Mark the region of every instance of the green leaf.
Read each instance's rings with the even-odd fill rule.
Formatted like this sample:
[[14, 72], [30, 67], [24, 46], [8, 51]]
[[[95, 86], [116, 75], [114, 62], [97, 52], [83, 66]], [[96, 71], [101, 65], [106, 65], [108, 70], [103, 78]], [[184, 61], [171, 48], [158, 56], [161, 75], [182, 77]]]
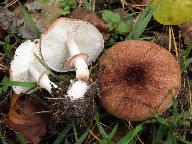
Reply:
[[120, 22], [117, 26], [116, 30], [120, 33], [128, 33], [130, 30], [127, 24], [123, 22]]
[[92, 9], [90, 5], [87, 0], [82, 0], [84, 4], [84, 7], [85, 11], [90, 12], [92, 12]]
[[160, 23], [166, 25], [178, 25], [189, 22], [188, 23], [192, 22], [192, 14], [191, 16], [192, 11], [191, 4], [192, 6], [192, 1], [190, 0], [171, 0], [153, 0], [151, 6], [153, 8], [157, 7], [154, 13], [154, 18]]
[[143, 129], [143, 125], [141, 124], [138, 125], [133, 129], [124, 137], [116, 144], [129, 144], [138, 133]]
[[73, 126], [73, 123], [70, 122], [61, 133], [56, 139], [53, 144], [60, 144], [67, 135]]
[[109, 29], [109, 31], [112, 31], [114, 28], [114, 26], [112, 22], [110, 20], [107, 24], [107, 25]]
[[18, 3], [22, 10], [23, 14], [25, 17], [28, 23], [30, 24], [31, 28], [35, 34], [37, 39], [38, 38], [39, 38], [41, 34], [38, 28], [32, 18], [32, 17], [25, 8], [19, 1], [20, 0], [17, 0]]
[[[1, 95], [6, 92], [7, 92], [8, 88], [8, 86], [2, 85], [4, 86], [0, 87], [0, 95]], [[9, 78], [6, 76], [5, 75], [1, 83], [3, 83], [9, 81]]]
[[116, 23], [120, 22], [120, 15], [117, 13], [113, 13], [113, 15], [111, 15], [110, 20], [114, 23]]
[[60, 3], [60, 4], [64, 11], [64, 14], [69, 14], [71, 9], [73, 10], [77, 8], [77, 1], [75, 0], [61, 0]]
[[14, 55], [12, 47], [9, 43], [10, 43], [10, 37], [8, 34], [5, 38], [5, 43], [2, 44], [4, 51], [6, 55], [9, 59], [12, 59]]
[[19, 132], [15, 132], [16, 138], [17, 141], [21, 144], [28, 144], [28, 143], [24, 138]]
[[108, 20], [109, 22], [113, 14], [113, 12], [109, 10], [103, 10], [101, 14], [101, 16], [103, 20], [108, 22]]

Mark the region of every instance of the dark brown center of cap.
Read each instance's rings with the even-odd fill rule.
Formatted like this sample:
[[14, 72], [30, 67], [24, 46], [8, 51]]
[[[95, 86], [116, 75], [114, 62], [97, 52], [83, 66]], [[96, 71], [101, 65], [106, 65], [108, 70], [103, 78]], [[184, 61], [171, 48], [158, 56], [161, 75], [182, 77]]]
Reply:
[[138, 65], [136, 64], [137, 65], [132, 65], [128, 66], [124, 75], [124, 79], [128, 82], [127, 83], [133, 86], [142, 87], [140, 86], [145, 85], [146, 77], [146, 71], [145, 66], [140, 65], [142, 64]]

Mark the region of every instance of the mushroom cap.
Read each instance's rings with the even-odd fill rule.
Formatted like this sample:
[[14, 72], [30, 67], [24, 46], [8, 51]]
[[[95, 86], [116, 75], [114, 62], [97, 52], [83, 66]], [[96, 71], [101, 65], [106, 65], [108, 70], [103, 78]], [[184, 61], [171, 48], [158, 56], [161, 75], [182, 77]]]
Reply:
[[[15, 53], [14, 58], [11, 62], [10, 71], [10, 79], [14, 81], [29, 82], [34, 82], [36, 81], [29, 72], [28, 70], [31, 65], [32, 65], [40, 72], [46, 72], [48, 75], [48, 71], [45, 68], [38, 60], [34, 55], [34, 53], [40, 58], [42, 59], [42, 57], [40, 54], [39, 40], [38, 39], [33, 42], [32, 42], [29, 40], [28, 40], [23, 43], [16, 49]], [[13, 89], [17, 95], [18, 94], [24, 93], [31, 88], [28, 87], [14, 86], [13, 86]]]
[[146, 41], [133, 40], [129, 40], [116, 44], [100, 57], [99, 64], [100, 69], [98, 73], [99, 86], [101, 91], [101, 96], [100, 98], [103, 106], [108, 112], [117, 117], [122, 119], [126, 119], [135, 121], [139, 121], [144, 120], [156, 114], [160, 114], [166, 110], [172, 103], [172, 96], [169, 94], [171, 90], [173, 96], [175, 97], [178, 93], [181, 86], [181, 75], [179, 66], [177, 62], [173, 56], [165, 49], [154, 43]]
[[87, 60], [87, 64], [89, 65], [96, 60], [99, 55], [102, 51], [104, 47], [104, 42], [102, 34], [97, 30], [95, 26], [94, 26], [88, 22], [80, 20], [74, 19], [64, 18], [60, 18], [54, 22], [41, 36], [41, 53], [43, 57], [44, 60], [49, 67], [55, 71], [60, 72], [72, 71], [75, 68], [72, 68], [66, 64], [66, 62], [70, 57], [70, 55], [68, 49], [66, 45], [66, 42], [69, 36], [73, 38], [77, 44], [81, 52], [86, 54], [90, 57]]

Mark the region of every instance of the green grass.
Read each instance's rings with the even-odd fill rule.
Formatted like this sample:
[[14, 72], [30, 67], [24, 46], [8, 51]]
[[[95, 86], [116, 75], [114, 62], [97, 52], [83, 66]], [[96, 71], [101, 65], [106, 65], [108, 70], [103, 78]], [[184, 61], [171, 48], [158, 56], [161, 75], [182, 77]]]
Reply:
[[20, 144], [28, 144], [28, 143], [23, 137], [20, 133], [16, 132], [15, 131], [16, 139]]

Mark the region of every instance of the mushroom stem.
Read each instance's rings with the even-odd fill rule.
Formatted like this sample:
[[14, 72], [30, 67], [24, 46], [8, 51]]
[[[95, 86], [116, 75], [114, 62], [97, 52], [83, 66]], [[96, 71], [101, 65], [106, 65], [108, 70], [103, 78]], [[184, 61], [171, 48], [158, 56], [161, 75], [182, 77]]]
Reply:
[[66, 40], [66, 44], [70, 53], [71, 56], [77, 55], [81, 53], [81, 50], [80, 52], [79, 48], [76, 43], [74, 39], [70, 37], [69, 37], [67, 41]]
[[84, 97], [84, 95], [89, 87], [87, 83], [80, 80], [77, 81], [71, 80], [71, 83], [67, 91], [67, 95], [73, 100], [79, 99]]
[[74, 61], [74, 65], [76, 69], [76, 79], [81, 80], [88, 80], [89, 78], [89, 72], [87, 64], [83, 58], [77, 58], [75, 62]]
[[32, 64], [29, 68], [29, 70], [30, 74], [34, 77], [40, 87], [46, 89], [51, 95], [51, 91], [52, 87], [57, 88], [58, 86], [54, 84], [54, 83], [49, 80], [48, 75], [44, 72], [42, 73], [37, 70]]
[[73, 59], [72, 66], [74, 66], [76, 70], [76, 79], [81, 80], [88, 80], [89, 78], [89, 71], [88, 66], [86, 62], [85, 54], [82, 53], [79, 49], [79, 48], [76, 43], [74, 39], [70, 37], [69, 37], [67, 41], [66, 40], [66, 44], [68, 48], [69, 52], [71, 56], [71, 59]]

